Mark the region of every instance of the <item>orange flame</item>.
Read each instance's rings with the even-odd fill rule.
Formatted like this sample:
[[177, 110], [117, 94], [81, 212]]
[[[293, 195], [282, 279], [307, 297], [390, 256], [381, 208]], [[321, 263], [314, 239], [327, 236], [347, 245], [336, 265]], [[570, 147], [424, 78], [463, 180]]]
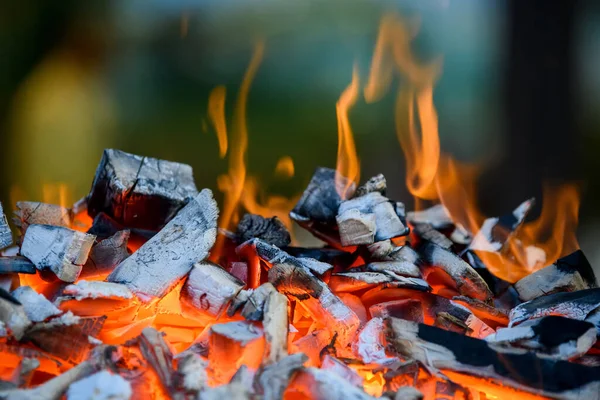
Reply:
[[[355, 65], [353, 71], [351, 84], [343, 91], [336, 105], [336, 109], [338, 128], [338, 149], [336, 171], [336, 188], [342, 200], [352, 195], [348, 192], [353, 183], [358, 183], [360, 176], [360, 167], [355, 145], [351, 126], [348, 117], [349, 110], [354, 106], [358, 97], [359, 85], [359, 80], [358, 71]], [[347, 181], [341, 178], [346, 177]]]
[[227, 136], [227, 131], [225, 117], [225, 109], [226, 87], [221, 85], [214, 88], [209, 95], [208, 108], [208, 116], [216, 132], [219, 145], [219, 153], [221, 158], [224, 158], [227, 152], [228, 145]]
[[295, 175], [295, 171], [293, 159], [289, 156], [282, 156], [278, 161], [275, 168], [275, 175], [284, 178], [291, 178]]

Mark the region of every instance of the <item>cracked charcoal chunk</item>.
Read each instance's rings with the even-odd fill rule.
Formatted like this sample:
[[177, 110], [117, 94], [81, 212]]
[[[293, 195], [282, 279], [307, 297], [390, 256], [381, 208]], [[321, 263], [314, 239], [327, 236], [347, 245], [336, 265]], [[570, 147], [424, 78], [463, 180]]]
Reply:
[[0, 249], [3, 249], [9, 246], [13, 243], [12, 233], [8, 224], [8, 222], [3, 210], [2, 204], [0, 202]]
[[147, 157], [143, 157], [112, 149], [106, 149], [103, 154], [94, 179], [88, 202], [88, 214], [94, 218], [99, 212], [104, 212], [126, 227], [154, 230], [158, 230], [176, 215], [178, 211], [198, 193], [193, 178], [192, 169], [189, 165]]
[[254, 238], [258, 238], [270, 244], [280, 247], [284, 247], [290, 244], [291, 241], [290, 234], [285, 226], [277, 217], [267, 218], [253, 214], [245, 214], [241, 221], [239, 223], [237, 229], [237, 233], [241, 243]]

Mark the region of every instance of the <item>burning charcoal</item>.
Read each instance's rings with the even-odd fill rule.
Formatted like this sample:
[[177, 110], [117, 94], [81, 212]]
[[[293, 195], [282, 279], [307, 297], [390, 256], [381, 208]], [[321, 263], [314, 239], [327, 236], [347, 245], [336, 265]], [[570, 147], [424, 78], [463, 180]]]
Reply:
[[[241, 289], [238, 293], [229, 303], [226, 314], [230, 317], [232, 317], [241, 309], [246, 306], [251, 295], [254, 293], [255, 289]], [[262, 314], [261, 317], [262, 320]]]
[[78, 381], [70, 385], [66, 395], [67, 400], [129, 400], [132, 395], [132, 391], [131, 384], [119, 375], [112, 374], [106, 370], [103, 370]]
[[386, 196], [387, 185], [386, 180], [383, 174], [379, 174], [372, 177], [368, 180], [362, 185], [357, 188], [355, 194], [354, 192], [354, 197], [360, 197], [372, 192], [378, 192], [383, 195]]
[[350, 265], [356, 260], [356, 254], [348, 253], [348, 252], [332, 248], [325, 247], [321, 248], [307, 248], [286, 246], [283, 250], [293, 257], [314, 259], [331, 265], [342, 264]]
[[376, 230], [374, 240], [379, 241], [408, 234], [408, 230], [401, 221], [396, 213], [393, 205], [389, 200], [378, 192], [372, 192], [363, 196], [344, 201], [340, 204], [337, 216], [338, 220], [340, 219], [344, 220], [348, 218], [348, 212], [356, 213], [356, 210], [363, 214], [374, 214], [375, 218]]
[[428, 241], [435, 244], [440, 247], [448, 250], [452, 248], [453, 242], [449, 239], [443, 234], [435, 229], [429, 224], [419, 224], [414, 226], [413, 232], [423, 241]]
[[217, 317], [225, 310], [227, 306], [245, 286], [243, 282], [239, 280], [217, 265], [207, 262], [201, 262], [194, 265], [181, 291], [181, 300], [196, 310], [200, 310], [210, 315]]
[[345, 400], [349, 399], [358, 400], [375, 400], [376, 398], [371, 396], [364, 392], [362, 388], [358, 388], [349, 382], [330, 371], [309, 367], [300, 371], [294, 380], [293, 387], [307, 398], [318, 400]]
[[246, 242], [246, 241], [254, 238], [258, 238], [270, 244], [280, 247], [284, 247], [290, 244], [291, 240], [290, 235], [285, 226], [277, 217], [267, 218], [253, 214], [245, 214], [239, 223], [237, 228], [237, 232], [240, 242]]
[[386, 345], [384, 331], [384, 322], [382, 318], [374, 317], [362, 328], [352, 346], [355, 355], [366, 364], [377, 364], [391, 369], [399, 363], [398, 358], [388, 356], [385, 351]]
[[143, 157], [108, 148], [104, 153], [97, 170], [88, 199], [88, 214], [94, 218], [99, 212], [105, 212], [117, 221], [125, 226], [150, 230], [159, 230], [176, 215], [181, 208], [198, 194], [192, 174], [192, 169], [189, 165], [147, 157]]
[[263, 360], [263, 365], [276, 363], [285, 358], [288, 354], [288, 330], [289, 326], [288, 315], [288, 301], [287, 297], [281, 294], [276, 291], [272, 291], [268, 297], [264, 309], [263, 327], [266, 345]]
[[17, 209], [14, 213], [13, 221], [15, 226], [19, 227], [22, 235], [24, 235], [28, 227], [33, 224], [40, 225], [49, 225], [70, 228], [72, 220], [72, 214], [70, 210], [64, 207], [58, 205], [35, 202], [22, 201], [15, 204]]
[[419, 250], [425, 262], [432, 266], [440, 268], [450, 276], [455, 283], [458, 291], [463, 295], [483, 301], [487, 301], [492, 298], [492, 294], [489, 288], [485, 282], [477, 272], [467, 263], [453, 253], [431, 242], [424, 242]]
[[260, 258], [271, 264], [280, 263], [286, 263], [301, 268], [305, 268], [317, 274], [321, 275], [333, 268], [332, 265], [310, 258], [298, 258], [291, 256], [284, 251], [259, 239], [253, 239], [239, 246], [235, 251], [239, 254], [242, 248], [253, 247]]
[[423, 307], [419, 299], [405, 299], [401, 300], [397, 300], [376, 304], [370, 307], [369, 311], [374, 320], [376, 318], [381, 318], [394, 317], [409, 320], [415, 322], [424, 322]]
[[594, 311], [600, 307], [600, 288], [595, 288], [572, 292], [560, 292], [540, 297], [535, 299], [521, 304], [512, 309], [509, 315], [510, 319], [510, 326], [517, 325], [529, 319], [538, 318], [551, 315], [558, 315], [577, 320], [586, 320]]
[[[427, 366], [417, 361], [407, 361], [393, 371], [391, 370], [384, 374], [386, 382], [385, 389], [389, 391], [397, 391], [402, 394], [402, 388], [413, 387], [422, 393], [425, 399], [472, 399], [473, 397], [470, 390], [453, 382], [440, 373], [437, 373]], [[395, 400], [401, 400], [396, 396]]]
[[0, 274], [17, 273], [34, 274], [36, 273], [36, 269], [34, 264], [30, 262], [27, 258], [18, 256], [9, 256], [7, 257], [0, 257]]
[[244, 384], [238, 382], [234, 382], [228, 384], [217, 387], [208, 388], [198, 394], [198, 400], [225, 400], [223, 399], [232, 400], [252, 400], [251, 394], [249, 390]]
[[544, 295], [551, 294], [557, 292], [570, 292], [597, 287], [596, 279], [592, 268], [581, 250], [577, 251], [557, 260], [554, 264], [539, 270], [523, 278], [514, 284], [519, 296], [522, 301], [528, 301]]
[[65, 287], [62, 294], [61, 300], [68, 299], [74, 299], [78, 301], [85, 299], [96, 299], [100, 298], [105, 299], [133, 299], [133, 293], [125, 285], [108, 282], [96, 281], [88, 281], [82, 280], [74, 284], [69, 285]]
[[424, 394], [416, 388], [409, 386], [403, 386], [397, 390], [395, 395], [394, 400], [421, 400], [424, 398]]
[[501, 328], [493, 335], [488, 336], [485, 340], [491, 343], [510, 344], [540, 352], [557, 359], [568, 359], [584, 355], [596, 342], [596, 329], [594, 325], [588, 322], [580, 321], [557, 316], [548, 316], [542, 318], [526, 321], [516, 327], [506, 328]]
[[29, 384], [34, 373], [36, 369], [38, 369], [40, 365], [40, 361], [35, 358], [23, 358], [19, 363], [18, 367], [14, 370], [12, 375], [11, 382], [15, 384], [16, 387], [22, 387]]
[[541, 394], [548, 394], [555, 397], [563, 392], [573, 392], [590, 389], [586, 385], [600, 380], [600, 369], [587, 367], [563, 361], [558, 361], [537, 357], [534, 353], [516, 352], [512, 349], [503, 350], [496, 346], [492, 347], [487, 342], [425, 325], [390, 317], [387, 321], [387, 340], [400, 355], [418, 361], [435, 368], [442, 368], [450, 378], [463, 376], [485, 378], [478, 380], [479, 390], [494, 395], [494, 387], [506, 386]]
[[312, 366], [317, 366], [321, 364], [321, 354], [324, 348], [331, 344], [332, 340], [332, 335], [330, 331], [326, 329], [317, 329], [299, 338], [292, 343], [292, 348], [294, 353], [304, 353], [309, 359], [308, 364]]
[[312, 317], [329, 329], [338, 333], [340, 341], [344, 347], [355, 334], [360, 324], [358, 316], [335, 295], [331, 291], [328, 285], [313, 275], [309, 270], [288, 264], [276, 264], [269, 270], [269, 280], [281, 293], [299, 300], [309, 311]]
[[134, 292], [153, 297], [161, 297], [180, 279], [190, 271], [195, 263], [206, 258], [216, 239], [217, 227], [218, 208], [210, 190], [204, 189], [193, 199], [156, 235], [120, 264], [116, 268], [106, 280], [112, 282], [125, 284]]
[[381, 241], [373, 243], [367, 246], [367, 249], [369, 253], [371, 258], [375, 260], [386, 260], [389, 254], [391, 254], [397, 247], [392, 243], [391, 238], [387, 240]]
[[419, 278], [421, 277], [421, 273], [418, 267], [414, 263], [405, 261], [380, 261], [378, 262], [372, 262], [366, 265], [366, 267], [369, 271], [378, 272], [392, 272], [395, 274], [408, 277]]
[[231, 262], [228, 270], [230, 274], [231, 274], [246, 284], [248, 283], [248, 263], [244, 262]]
[[472, 313], [488, 325], [495, 329], [498, 326], [504, 326], [508, 325], [509, 320], [507, 312], [493, 307], [481, 301], [464, 296], [456, 296], [451, 299], [454, 302], [468, 308]]
[[375, 214], [369, 213], [363, 213], [356, 209], [352, 209], [336, 217], [336, 221], [339, 229], [339, 233], [342, 246], [348, 246], [370, 244], [374, 242], [376, 227], [376, 218]]
[[344, 363], [338, 359], [328, 354], [323, 357], [321, 368], [324, 370], [329, 371], [334, 373], [348, 382], [357, 387], [363, 387], [363, 378], [354, 370]]
[[307, 356], [301, 353], [297, 353], [285, 357], [275, 363], [262, 368], [258, 373], [255, 385], [259, 394], [262, 394], [264, 400], [276, 400], [284, 398], [283, 395], [295, 373], [301, 369], [307, 360]]
[[173, 369], [173, 355], [169, 346], [164, 339], [163, 334], [155, 329], [149, 327], [144, 329], [138, 339], [139, 347], [145, 359], [152, 367], [156, 373], [165, 389], [169, 392], [175, 388], [175, 372]]
[[130, 231], [126, 230], [117, 232], [113, 235], [93, 245], [88, 260], [82, 269], [82, 274], [86, 276], [96, 275], [112, 271], [116, 266], [126, 259], [130, 255], [127, 249], [127, 246], [130, 235]]
[[263, 284], [256, 289], [252, 291], [244, 305], [241, 315], [247, 320], [252, 321], [263, 321], [264, 309], [271, 293], [277, 292], [275, 288], [271, 283], [268, 282]]
[[101, 240], [106, 239], [122, 231], [129, 231], [134, 235], [140, 238], [144, 242], [152, 238], [158, 231], [146, 230], [137, 228], [127, 227], [119, 223], [106, 214], [102, 212], [94, 217], [93, 223], [87, 233], [96, 235]]
[[24, 308], [18, 300], [16, 299], [9, 293], [3, 289], [0, 289], [0, 322], [4, 324], [10, 331], [14, 337], [18, 340], [22, 338], [25, 331], [32, 324], [26, 313]]
[[414, 225], [418, 225], [425, 224], [430, 226], [434, 229], [439, 229], [446, 228], [454, 224], [448, 211], [444, 205], [439, 204], [421, 211], [407, 212], [407, 221]]
[[67, 282], [74, 282], [78, 277], [87, 259], [91, 248], [95, 240], [95, 236], [72, 230], [68, 228], [48, 225], [34, 225], [29, 226], [23, 240], [21, 251], [23, 255], [33, 262], [38, 270], [42, 270], [48, 268], [62, 281]]
[[398, 287], [404, 287], [419, 290], [428, 291], [432, 289], [423, 279], [405, 277], [398, 275], [390, 271], [385, 271], [385, 273], [373, 272], [362, 272], [348, 272], [332, 274], [329, 283], [330, 288], [336, 292], [352, 292], [361, 290], [379, 285]]
[[236, 370], [242, 365], [255, 369], [260, 365], [264, 351], [265, 344], [262, 330], [259, 328], [247, 322], [241, 321], [232, 322], [212, 325], [210, 329], [209, 342], [209, 353], [208, 357], [210, 367], [213, 372], [213, 378], [216, 383], [221, 383], [228, 382], [231, 378]]
[[178, 361], [178, 365], [177, 372], [180, 382], [178, 386], [182, 388], [184, 391], [189, 392], [197, 393], [207, 387], [208, 378], [207, 371], [208, 363], [199, 355], [193, 353], [189, 353]]
[[44, 295], [36, 293], [30, 286], [21, 286], [12, 292], [12, 296], [20, 302], [23, 306], [27, 317], [33, 322], [41, 322], [51, 317], [59, 315], [63, 312], [43, 296]]
[[47, 322], [41, 323], [37, 323], [27, 330], [25, 337], [46, 352], [54, 355], [64, 360], [74, 363], [80, 363], [90, 348], [89, 336], [94, 337], [98, 335], [106, 319], [106, 316], [98, 317], [92, 317], [82, 318], [74, 315], [69, 311], [64, 314]]
[[529, 199], [521, 204], [510, 214], [502, 216], [498, 218], [489, 218], [484, 221], [479, 232], [475, 236], [469, 246], [469, 250], [496, 252], [500, 251], [508, 240], [510, 236], [522, 223], [534, 204], [534, 199]]
[[354, 184], [350, 183], [346, 178], [342, 177], [336, 182], [336, 174], [335, 170], [327, 168], [317, 168], [307, 188], [298, 202], [290, 214], [292, 218], [297, 221], [315, 221], [325, 223], [333, 223], [337, 214], [341, 199], [336, 188], [336, 183], [342, 187], [350, 187], [350, 191], [354, 189]]
[[6, 217], [3, 210], [2, 204], [0, 202], [0, 249], [3, 249], [13, 244], [12, 233]]

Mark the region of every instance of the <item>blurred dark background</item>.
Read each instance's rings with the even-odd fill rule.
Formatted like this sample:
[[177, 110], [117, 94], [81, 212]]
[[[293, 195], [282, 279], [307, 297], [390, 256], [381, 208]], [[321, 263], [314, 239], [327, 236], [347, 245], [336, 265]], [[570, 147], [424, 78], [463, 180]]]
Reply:
[[[179, 0], [81, 1], [1, 0], [0, 5], [0, 117], [1, 146], [0, 199], [9, 211], [16, 200], [75, 200], [87, 193], [103, 148], [116, 147], [133, 153], [191, 163], [198, 186], [216, 189], [217, 176], [227, 172], [227, 160], [219, 159], [216, 135], [206, 117], [209, 90], [222, 83], [227, 89], [226, 114], [231, 117], [237, 92], [257, 38], [266, 40], [265, 56], [249, 94], [248, 109], [248, 174], [258, 177], [265, 192], [291, 196], [303, 190], [316, 166], [335, 166], [337, 148], [336, 101], [351, 79], [353, 62], [357, 63], [362, 79], [366, 78], [380, 19], [384, 11], [401, 9], [422, 14], [422, 28], [416, 44], [421, 55], [444, 54], [444, 70], [435, 90], [442, 148], [460, 160], [482, 163], [485, 167], [479, 184], [481, 206], [490, 216], [505, 212], [529, 196], [541, 197], [542, 182], [577, 181], [582, 189], [579, 238], [589, 258], [600, 260], [595, 242], [600, 239], [600, 156], [600, 114], [594, 112], [600, 104], [600, 7], [596, 1], [493, 1], [463, 0], [383, 1], [336, 0], [308, 1], [260, 0], [249, 2], [226, 0]], [[404, 184], [404, 160], [394, 132], [393, 90], [381, 102], [367, 105], [361, 98], [350, 113], [364, 178], [382, 171], [387, 177], [391, 196], [412, 203]], [[273, 176], [276, 163], [284, 155], [294, 158], [296, 176], [287, 180]]]

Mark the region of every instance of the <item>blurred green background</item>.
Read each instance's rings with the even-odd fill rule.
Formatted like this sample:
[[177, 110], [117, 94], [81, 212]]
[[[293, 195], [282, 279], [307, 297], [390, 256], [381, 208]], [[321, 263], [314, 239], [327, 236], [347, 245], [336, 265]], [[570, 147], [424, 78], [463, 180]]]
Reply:
[[[588, 257], [600, 260], [598, 218], [600, 158], [595, 155], [600, 149], [600, 116], [595, 111], [600, 103], [600, 13], [594, 1], [573, 2], [569, 7], [569, 86], [573, 108], [564, 111], [573, 117], [575, 130], [548, 135], [547, 144], [542, 131], [515, 143], [509, 131], [510, 105], [505, 88], [510, 87], [511, 45], [521, 40], [510, 33], [518, 11], [510, 1], [445, 0], [403, 1], [336, 0], [310, 1], [157, 0], [44, 2], [32, 0], [0, 1], [0, 124], [2, 143], [0, 199], [5, 205], [21, 199], [39, 200], [63, 183], [67, 189], [71, 201], [87, 194], [103, 148], [113, 147], [139, 154], [192, 164], [198, 187], [216, 188], [217, 177], [227, 171], [227, 159], [219, 159], [216, 135], [207, 119], [208, 92], [218, 84], [227, 86], [226, 116], [231, 117], [236, 96], [256, 40], [265, 39], [266, 51], [248, 98], [248, 173], [259, 178], [264, 192], [292, 196], [303, 190], [316, 166], [335, 166], [337, 147], [336, 100], [350, 81], [354, 62], [365, 82], [381, 16], [387, 11], [400, 9], [421, 14], [423, 23], [415, 45], [422, 58], [444, 54], [444, 73], [435, 90], [443, 149], [459, 159], [484, 163], [489, 173], [482, 178], [481, 203], [491, 216], [513, 208], [516, 200], [541, 193], [543, 179], [575, 180], [583, 187], [580, 239]], [[366, 105], [361, 98], [350, 114], [364, 178], [383, 171], [393, 197], [412, 204], [404, 184], [404, 160], [394, 132], [393, 90], [380, 103]], [[296, 175], [290, 179], [276, 178], [273, 172], [277, 161], [286, 154], [294, 159]], [[530, 76], [532, 88], [553, 83], [542, 73]], [[539, 118], [554, 111], [541, 109]], [[521, 152], [512, 148], [518, 142]]]

